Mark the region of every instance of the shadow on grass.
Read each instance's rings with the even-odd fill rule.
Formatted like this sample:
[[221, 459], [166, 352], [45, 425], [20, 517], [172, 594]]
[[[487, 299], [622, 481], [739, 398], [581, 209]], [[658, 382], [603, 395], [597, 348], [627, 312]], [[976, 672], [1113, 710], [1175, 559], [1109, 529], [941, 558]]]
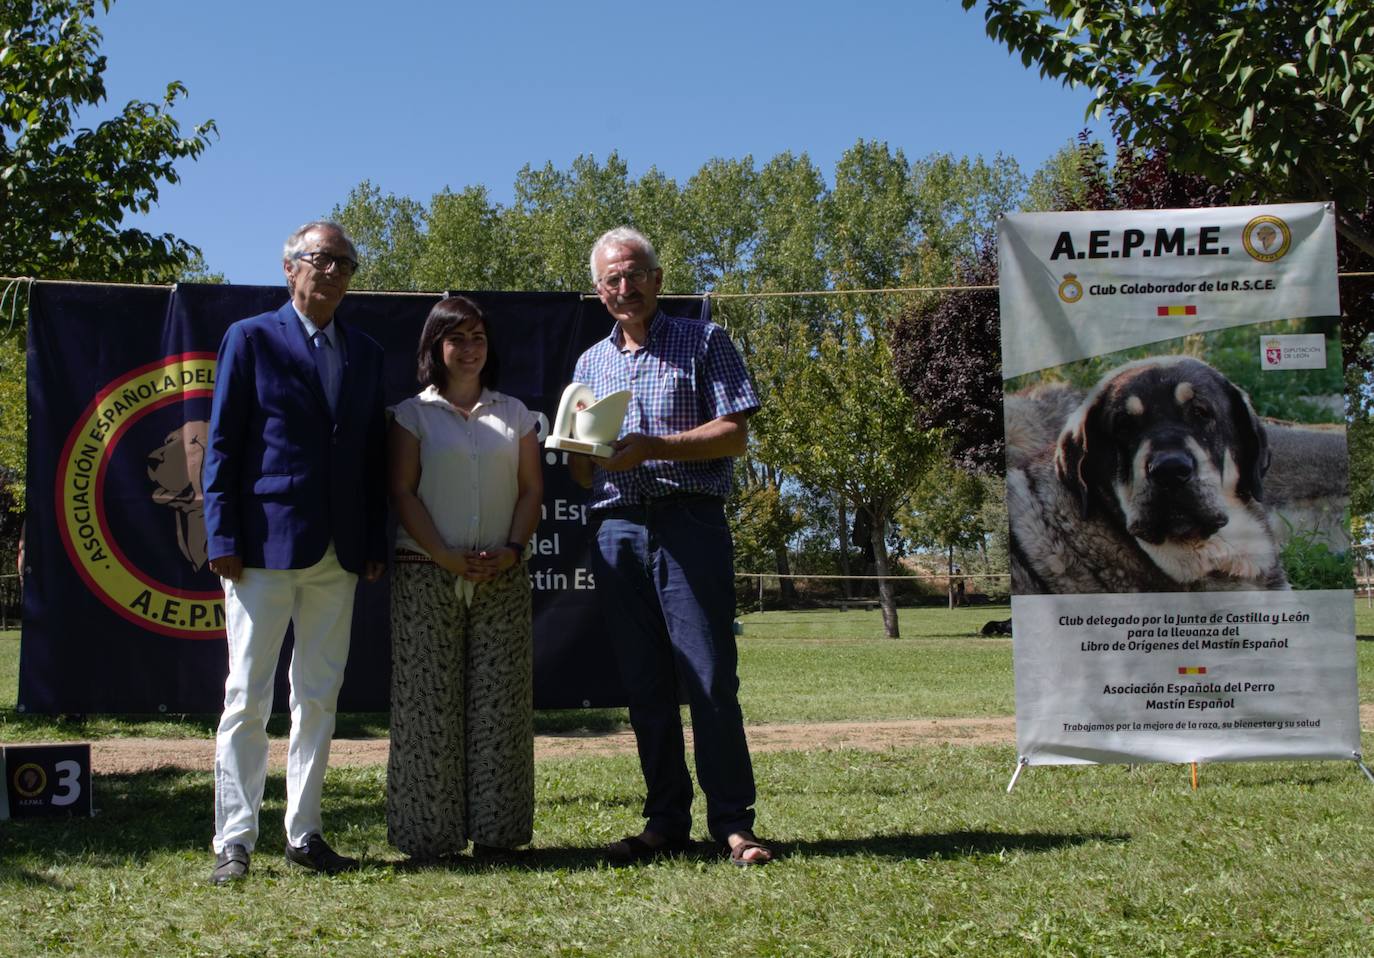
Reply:
[[853, 839], [839, 839], [791, 843], [779, 842], [775, 845], [783, 855], [798, 854], [817, 857], [867, 856], [909, 860], [924, 859], [965, 859], [999, 855], [1008, 852], [1045, 852], [1063, 848], [1096, 843], [1123, 845], [1130, 840], [1130, 835], [1105, 833], [1027, 833], [984, 831], [962, 831], [948, 833], [887, 835]]
[[[0, 881], [65, 888], [35, 869], [35, 862], [75, 863], [102, 868], [120, 868], [167, 853], [208, 852], [213, 825], [213, 793], [208, 774], [171, 769], [98, 777], [95, 784], [96, 817], [8, 822], [0, 832]], [[964, 831], [947, 833], [882, 835], [815, 841], [771, 841], [781, 860], [793, 855], [808, 858], [882, 857], [895, 860], [980, 858], [1014, 852], [1043, 852], [1090, 843], [1125, 844], [1128, 834]], [[536, 847], [502, 857], [475, 859], [467, 855], [431, 863], [377, 860], [368, 867], [410, 871], [426, 869], [473, 871], [516, 869], [542, 871], [598, 869], [607, 864], [601, 845]], [[375, 775], [331, 781], [325, 800], [326, 819], [331, 829], [372, 829], [384, 820], [385, 811]], [[261, 815], [262, 831], [257, 853], [279, 857], [283, 851], [280, 824], [285, 802], [284, 775], [268, 776]], [[722, 855], [713, 843], [696, 841], [686, 854], [669, 859], [667, 863], [721, 861]]]
[[534, 730], [536, 734], [552, 735], [563, 734], [606, 734], [629, 730], [628, 710], [624, 708], [607, 708], [603, 709], [553, 709], [536, 711], [534, 715]]
[[[132, 861], [141, 863], [158, 854], [204, 850], [208, 856], [214, 828], [213, 786], [209, 774], [178, 769], [161, 769], [139, 773], [97, 776], [92, 786], [96, 816], [10, 821], [0, 833], [0, 878], [10, 877], [26, 856], [45, 861], [76, 860], [98, 867], [120, 867]], [[351, 825], [373, 826], [384, 817], [384, 811], [375, 782], [330, 781], [325, 798], [326, 826], [340, 830]], [[285, 805], [285, 775], [277, 772], [268, 776], [260, 819], [261, 833], [257, 850], [278, 857], [285, 851], [282, 823]]]
[[[893, 860], [958, 860], [994, 857], [1009, 853], [1040, 853], [1088, 844], [1122, 845], [1130, 841], [1130, 835], [1099, 833], [1018, 833], [983, 831], [969, 831], [938, 834], [877, 836], [807, 842], [769, 841], [779, 866], [785, 867], [788, 857], [841, 859], [856, 856], [887, 858]], [[472, 872], [495, 870], [566, 871], [589, 870], [607, 866], [619, 868], [645, 867], [647, 863], [609, 864], [601, 847], [537, 847], [489, 860], [462, 856], [427, 862], [406, 859], [391, 865], [398, 872], [441, 870]], [[654, 860], [655, 864], [689, 864], [724, 861], [728, 856], [713, 843], [697, 841], [684, 853]]]

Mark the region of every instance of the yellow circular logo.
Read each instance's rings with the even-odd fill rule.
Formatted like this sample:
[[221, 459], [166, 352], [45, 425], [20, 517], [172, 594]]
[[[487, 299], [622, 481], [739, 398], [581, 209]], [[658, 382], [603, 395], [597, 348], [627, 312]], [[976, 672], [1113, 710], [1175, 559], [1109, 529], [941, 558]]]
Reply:
[[47, 781], [46, 772], [40, 765], [33, 763], [27, 763], [16, 768], [12, 779], [16, 790], [22, 798], [33, 798], [39, 796], [46, 789]]
[[1281, 219], [1272, 215], [1261, 215], [1250, 220], [1244, 228], [1242, 239], [1245, 250], [1253, 258], [1262, 262], [1275, 262], [1286, 254], [1291, 246], [1292, 238], [1288, 225]]
[[1082, 298], [1084, 291], [1082, 286], [1075, 274], [1066, 274], [1058, 289], [1058, 296], [1066, 303], [1074, 303]]
[[[55, 497], [60, 511], [58, 524], [64, 547], [90, 590], [120, 616], [150, 631], [181, 639], [212, 639], [225, 637], [223, 595], [218, 589], [198, 589], [169, 585], [163, 578], [205, 579], [205, 535], [200, 478], [208, 414], [204, 411], [213, 393], [216, 356], [212, 353], [187, 353], [168, 357], [134, 370], [108, 385], [86, 407], [68, 437], [59, 460]], [[129, 519], [135, 508], [159, 510], [156, 524]], [[119, 445], [134, 429], [142, 443], [120, 457]], [[134, 428], [153, 412], [159, 416], [140, 430]], [[116, 482], [111, 482], [111, 463], [120, 460]], [[206, 418], [187, 418], [192, 405]], [[111, 529], [123, 524], [122, 544]]]

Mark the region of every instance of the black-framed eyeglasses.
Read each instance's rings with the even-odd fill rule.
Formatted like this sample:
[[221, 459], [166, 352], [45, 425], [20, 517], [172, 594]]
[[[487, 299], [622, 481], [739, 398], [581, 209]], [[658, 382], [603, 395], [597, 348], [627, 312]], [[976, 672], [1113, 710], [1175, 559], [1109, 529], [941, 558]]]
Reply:
[[623, 282], [627, 281], [633, 286], [638, 286], [644, 284], [651, 274], [650, 270], [638, 268], [629, 271], [607, 274], [600, 278], [599, 283], [607, 289], [618, 289]]
[[357, 260], [347, 256], [340, 256], [321, 250], [299, 252], [294, 254], [292, 259], [304, 260], [320, 271], [327, 272], [336, 266], [341, 274], [345, 276], [351, 276], [357, 271], [359, 264]]

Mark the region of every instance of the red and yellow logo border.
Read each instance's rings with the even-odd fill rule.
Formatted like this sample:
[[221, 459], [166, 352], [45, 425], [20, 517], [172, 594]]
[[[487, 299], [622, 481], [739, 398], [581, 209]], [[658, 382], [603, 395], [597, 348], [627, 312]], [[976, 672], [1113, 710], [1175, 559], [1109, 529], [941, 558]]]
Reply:
[[111, 533], [105, 514], [104, 486], [113, 451], [131, 426], [146, 415], [171, 404], [213, 395], [215, 353], [194, 352], [169, 356], [133, 370], [103, 388], [85, 408], [68, 437], [58, 462], [55, 499], [58, 509], [58, 526], [64, 547], [82, 579], [98, 598], [122, 617], [150, 631], [181, 639], [217, 639], [225, 636], [222, 592], [179, 589], [160, 583], [130, 561]]

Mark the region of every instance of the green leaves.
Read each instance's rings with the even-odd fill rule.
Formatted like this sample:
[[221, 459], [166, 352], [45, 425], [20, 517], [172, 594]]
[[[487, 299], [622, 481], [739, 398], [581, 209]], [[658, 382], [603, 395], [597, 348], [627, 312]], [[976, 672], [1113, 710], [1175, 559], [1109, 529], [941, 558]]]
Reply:
[[[1047, 74], [1093, 90], [1091, 109], [1109, 113], [1116, 134], [1136, 148], [1168, 150], [1179, 170], [1204, 174], [1218, 183], [1230, 180], [1238, 193], [1253, 198], [1335, 199], [1342, 210], [1363, 210], [1374, 197], [1374, 137], [1369, 120], [1374, 117], [1374, 8], [1367, 3], [1329, 3], [1316, 0], [1247, 0], [1237, 3], [1146, 3], [1124, 6], [1077, 0], [1058, 0], [1033, 6], [1016, 0], [988, 0], [984, 13], [986, 32]], [[1360, 235], [1343, 212], [1342, 233], [1374, 253], [1374, 241]]]
[[159, 102], [132, 101], [93, 129], [72, 127], [82, 106], [97, 106], [105, 100], [103, 77], [106, 61], [97, 51], [102, 35], [91, 22], [97, 6], [106, 11], [109, 0], [3, 0], [0, 83], [0, 207], [5, 210], [6, 229], [0, 233], [0, 275], [141, 282], [170, 281], [200, 252], [189, 243], [170, 235], [157, 236], [119, 226], [127, 213], [146, 213], [157, 200], [161, 183], [177, 183], [176, 161], [199, 157], [216, 131], [212, 120], [199, 125], [185, 138], [171, 110], [187, 91], [180, 82], [170, 82]]

